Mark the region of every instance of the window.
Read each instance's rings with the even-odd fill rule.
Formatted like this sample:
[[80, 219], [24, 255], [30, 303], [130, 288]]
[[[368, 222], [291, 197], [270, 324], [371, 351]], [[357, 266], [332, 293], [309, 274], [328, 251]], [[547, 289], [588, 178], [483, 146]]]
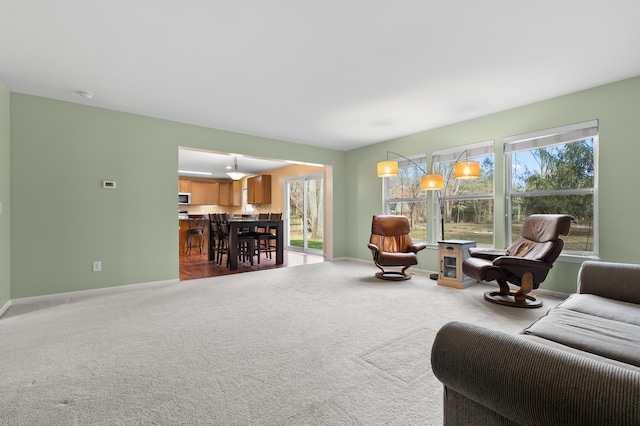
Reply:
[[[426, 240], [427, 236], [426, 217], [426, 191], [422, 190], [421, 186], [421, 182], [423, 171], [410, 162], [404, 159], [398, 159], [398, 176], [383, 178], [383, 182], [384, 209], [387, 214], [398, 215], [403, 215], [409, 218], [411, 229], [411, 237], [415, 240]], [[412, 160], [426, 171], [426, 157], [412, 158]]]
[[[437, 221], [435, 234], [444, 239], [470, 240], [476, 241], [479, 246], [494, 246], [494, 140], [435, 152], [433, 156], [434, 169], [443, 175], [444, 185], [441, 195], [437, 201]], [[453, 167], [458, 160], [467, 161], [479, 161], [481, 176], [477, 179], [454, 179], [453, 174]]]
[[521, 135], [513, 136], [505, 139], [505, 149], [507, 177], [507, 195], [508, 233], [511, 242], [518, 238], [523, 220], [529, 215], [537, 213], [550, 214], [570, 214], [577, 220], [572, 225], [570, 235], [562, 238], [565, 243], [563, 254], [571, 256], [597, 256], [597, 228], [596, 224], [597, 200], [597, 161], [598, 121], [592, 121]]

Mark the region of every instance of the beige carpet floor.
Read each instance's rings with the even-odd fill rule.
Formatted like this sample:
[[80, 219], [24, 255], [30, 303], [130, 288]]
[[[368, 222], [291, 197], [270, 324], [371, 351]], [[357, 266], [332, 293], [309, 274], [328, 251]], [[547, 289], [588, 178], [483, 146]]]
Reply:
[[442, 387], [430, 370], [430, 347], [437, 330], [448, 321], [465, 321], [515, 334], [560, 301], [543, 296], [545, 307], [533, 310], [509, 308], [485, 302], [481, 294], [490, 288], [481, 284], [461, 291], [441, 286], [422, 274], [402, 283], [374, 279], [375, 267], [367, 262], [336, 261], [169, 284], [131, 287], [113, 293], [64, 295], [46, 302], [12, 306], [0, 320], [0, 357], [2, 373], [0, 384], [0, 425], [441, 425]]

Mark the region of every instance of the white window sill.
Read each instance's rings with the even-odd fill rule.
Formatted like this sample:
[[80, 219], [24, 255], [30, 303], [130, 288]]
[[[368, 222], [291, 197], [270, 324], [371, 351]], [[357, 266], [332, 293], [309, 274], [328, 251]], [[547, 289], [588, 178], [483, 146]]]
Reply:
[[[557, 261], [571, 263], [581, 263], [585, 261], [600, 261], [601, 259], [599, 256], [591, 254], [567, 254], [563, 253], [558, 257]], [[438, 250], [438, 243], [427, 243], [427, 249]], [[483, 245], [479, 247], [483, 248], [492, 249], [492, 247]]]
[[564, 254], [560, 254], [558, 261], [562, 262], [573, 263], [581, 263], [585, 261], [600, 261], [599, 256], [594, 255]]

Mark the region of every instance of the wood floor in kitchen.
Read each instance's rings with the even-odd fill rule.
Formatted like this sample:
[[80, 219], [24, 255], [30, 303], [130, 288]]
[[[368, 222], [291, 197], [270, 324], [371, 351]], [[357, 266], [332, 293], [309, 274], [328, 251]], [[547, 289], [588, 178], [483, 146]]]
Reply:
[[323, 256], [290, 250], [284, 250], [284, 262], [281, 266], [276, 264], [274, 254], [270, 260], [263, 254], [258, 265], [255, 260], [253, 266], [248, 262], [238, 262], [238, 270], [229, 270], [226, 266], [226, 256], [223, 260], [222, 265], [219, 265], [215, 262], [209, 262], [208, 257], [206, 253], [200, 254], [195, 250], [190, 255], [180, 254], [180, 279], [181, 281], [239, 273], [253, 271], [324, 262]]

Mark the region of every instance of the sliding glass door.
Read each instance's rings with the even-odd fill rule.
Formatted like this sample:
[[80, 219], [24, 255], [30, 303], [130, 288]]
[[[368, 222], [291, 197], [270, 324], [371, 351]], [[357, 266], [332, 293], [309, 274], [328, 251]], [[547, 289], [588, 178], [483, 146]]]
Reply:
[[324, 206], [323, 173], [293, 178], [286, 181], [287, 229], [287, 249], [301, 250], [320, 254], [324, 253], [324, 239], [323, 228]]

